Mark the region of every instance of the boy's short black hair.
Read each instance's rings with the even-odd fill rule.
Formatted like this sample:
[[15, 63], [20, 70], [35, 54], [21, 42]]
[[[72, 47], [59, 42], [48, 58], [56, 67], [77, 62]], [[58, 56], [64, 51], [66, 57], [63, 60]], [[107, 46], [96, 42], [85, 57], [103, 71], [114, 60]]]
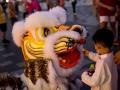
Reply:
[[106, 28], [102, 28], [104, 29], [100, 29], [96, 31], [92, 38], [95, 44], [98, 43], [102, 44], [104, 47], [111, 48], [113, 44], [114, 38], [113, 32], [110, 30]]

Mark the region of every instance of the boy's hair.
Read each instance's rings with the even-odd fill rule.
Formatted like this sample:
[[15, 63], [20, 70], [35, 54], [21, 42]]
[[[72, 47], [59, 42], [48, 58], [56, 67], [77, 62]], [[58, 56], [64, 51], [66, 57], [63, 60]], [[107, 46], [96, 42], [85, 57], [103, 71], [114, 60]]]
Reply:
[[104, 28], [102, 29], [100, 29], [96, 31], [92, 38], [95, 44], [98, 43], [99, 43], [105, 47], [110, 48], [111, 48], [113, 44], [114, 38], [113, 32], [108, 29]]

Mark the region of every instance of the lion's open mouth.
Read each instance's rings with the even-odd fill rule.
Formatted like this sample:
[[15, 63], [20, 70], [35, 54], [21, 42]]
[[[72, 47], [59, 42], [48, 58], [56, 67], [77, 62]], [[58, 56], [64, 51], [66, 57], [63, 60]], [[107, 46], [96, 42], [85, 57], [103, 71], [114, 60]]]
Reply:
[[61, 67], [66, 68], [71, 68], [77, 64], [79, 62], [80, 58], [80, 53], [75, 47], [74, 50], [70, 50], [70, 51], [64, 53], [58, 54], [60, 65]]
[[77, 64], [79, 62], [80, 58], [80, 53], [77, 48], [78, 41], [72, 38], [68, 37], [64, 37], [60, 38], [55, 44], [55, 47], [54, 48], [57, 55], [59, 59], [60, 65], [61, 67], [66, 68], [71, 68]]

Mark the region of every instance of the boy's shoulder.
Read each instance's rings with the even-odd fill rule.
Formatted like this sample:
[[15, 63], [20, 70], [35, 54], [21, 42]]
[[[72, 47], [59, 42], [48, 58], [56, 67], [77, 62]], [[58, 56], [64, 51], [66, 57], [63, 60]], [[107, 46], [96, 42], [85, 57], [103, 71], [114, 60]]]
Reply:
[[101, 55], [100, 57], [103, 62], [103, 64], [105, 64], [109, 63], [113, 61], [113, 53], [108, 53], [110, 54]]

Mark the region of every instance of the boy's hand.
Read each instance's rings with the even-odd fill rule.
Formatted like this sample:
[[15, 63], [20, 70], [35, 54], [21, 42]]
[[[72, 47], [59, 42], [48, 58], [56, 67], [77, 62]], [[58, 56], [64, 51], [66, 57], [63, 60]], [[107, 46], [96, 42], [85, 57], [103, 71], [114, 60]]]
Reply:
[[116, 54], [115, 52], [114, 59], [114, 60], [116, 64], [120, 64], [120, 52], [119, 50]]
[[89, 55], [89, 51], [88, 50], [83, 48], [82, 51], [84, 55], [84, 56], [88, 56]]

